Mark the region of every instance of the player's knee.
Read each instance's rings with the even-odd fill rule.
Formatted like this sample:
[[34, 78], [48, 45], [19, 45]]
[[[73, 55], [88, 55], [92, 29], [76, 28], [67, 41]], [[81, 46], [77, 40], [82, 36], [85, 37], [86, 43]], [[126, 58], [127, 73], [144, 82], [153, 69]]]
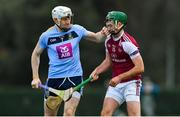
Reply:
[[129, 111], [128, 114], [130, 116], [140, 116], [140, 111], [139, 110], [135, 110], [135, 108], [133, 111], [133, 109]]
[[112, 114], [113, 113], [111, 109], [103, 109], [101, 112], [101, 116], [111, 116]]
[[130, 116], [140, 116], [140, 113], [135, 112], [131, 112], [127, 114]]
[[127, 108], [129, 117], [130, 116], [140, 116], [141, 112], [140, 103], [138, 102], [127, 102]]
[[61, 103], [62, 101], [62, 99], [58, 97], [52, 96], [50, 96], [46, 99], [45, 103], [47, 107], [48, 108], [53, 111], [56, 111]]
[[74, 112], [75, 113], [73, 109], [71, 108], [67, 108], [69, 109], [65, 109], [64, 112], [64, 116], [74, 116]]

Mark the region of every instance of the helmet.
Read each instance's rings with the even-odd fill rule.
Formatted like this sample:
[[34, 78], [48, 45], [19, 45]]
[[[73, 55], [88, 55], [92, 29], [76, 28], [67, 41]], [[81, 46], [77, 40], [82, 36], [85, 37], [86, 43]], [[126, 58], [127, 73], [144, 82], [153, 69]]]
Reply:
[[61, 19], [63, 17], [69, 16], [73, 16], [71, 9], [65, 6], [59, 6], [55, 7], [52, 11], [52, 18], [56, 18]]
[[110, 13], [109, 11], [106, 17], [106, 20], [113, 20], [115, 22], [119, 21], [123, 24], [126, 25], [127, 23], [127, 16], [124, 12], [116, 11], [111, 11]]

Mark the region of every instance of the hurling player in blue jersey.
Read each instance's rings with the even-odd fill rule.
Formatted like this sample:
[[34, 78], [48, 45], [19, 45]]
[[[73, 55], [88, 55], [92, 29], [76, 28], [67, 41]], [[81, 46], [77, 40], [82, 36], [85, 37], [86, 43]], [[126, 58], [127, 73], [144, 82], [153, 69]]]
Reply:
[[[46, 31], [42, 33], [36, 46], [32, 54], [31, 60], [32, 72], [33, 81], [31, 82], [32, 88], [39, 88], [38, 85], [41, 84], [41, 80], [40, 80], [38, 71], [39, 69], [40, 60], [40, 56], [44, 49], [46, 49], [48, 54], [49, 62], [48, 78], [46, 84], [49, 88], [50, 87], [57, 89], [64, 90], [69, 88], [74, 87], [81, 83], [83, 79], [82, 78], [83, 73], [80, 60], [79, 49], [79, 42], [83, 39], [87, 39], [91, 41], [98, 42], [100, 42], [104, 40], [106, 36], [107, 30], [108, 29], [104, 28], [100, 31], [96, 33], [87, 30], [82, 26], [75, 24], [71, 24], [71, 19], [73, 15], [71, 9], [67, 7], [63, 6], [56, 6], [52, 11], [52, 18], [55, 24], [55, 25], [50, 28]], [[56, 116], [59, 108], [62, 101], [54, 94], [50, 92], [46, 91], [45, 90], [44, 103], [44, 115], [47, 116]], [[76, 109], [79, 103], [82, 91], [82, 88], [81, 90], [74, 92], [71, 99], [64, 104], [64, 111], [63, 115], [66, 116], [74, 116], [75, 114]]]

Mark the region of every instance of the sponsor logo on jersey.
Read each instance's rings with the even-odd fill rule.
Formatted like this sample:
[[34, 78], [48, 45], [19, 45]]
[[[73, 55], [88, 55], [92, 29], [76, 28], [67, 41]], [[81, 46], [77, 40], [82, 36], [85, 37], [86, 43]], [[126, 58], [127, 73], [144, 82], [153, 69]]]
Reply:
[[113, 58], [112, 61], [120, 63], [125, 62], [126, 62], [126, 59], [119, 59]]
[[60, 60], [61, 59], [68, 58], [73, 56], [72, 50], [72, 46], [71, 43], [66, 43], [68, 44], [61, 45], [56, 47], [56, 49]]

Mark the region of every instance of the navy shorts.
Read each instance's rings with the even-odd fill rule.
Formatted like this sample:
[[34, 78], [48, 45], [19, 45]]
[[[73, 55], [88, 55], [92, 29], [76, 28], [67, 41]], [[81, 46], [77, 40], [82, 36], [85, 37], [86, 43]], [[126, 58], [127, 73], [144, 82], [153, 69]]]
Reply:
[[[52, 88], [60, 90], [64, 90], [68, 89], [72, 87], [74, 87], [81, 83], [83, 81], [83, 77], [81, 76], [76, 76], [74, 77], [59, 78], [54, 79], [50, 78], [49, 78], [46, 83], [47, 86]], [[49, 96], [57, 96], [57, 95], [53, 93], [48, 91], [49, 90], [45, 90], [45, 98], [47, 98]], [[82, 93], [82, 89], [81, 87], [78, 91], [81, 95]]]

